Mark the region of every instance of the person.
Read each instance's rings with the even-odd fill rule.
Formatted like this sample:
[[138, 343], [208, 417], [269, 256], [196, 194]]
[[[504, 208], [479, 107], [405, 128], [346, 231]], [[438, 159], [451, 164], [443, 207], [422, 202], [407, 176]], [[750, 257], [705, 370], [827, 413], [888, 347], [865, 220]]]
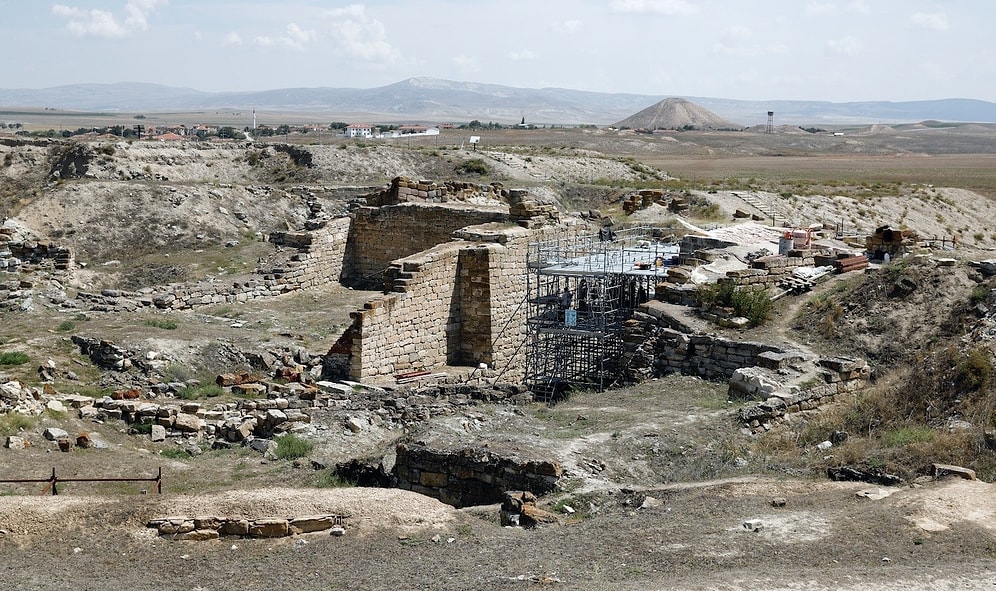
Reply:
[[563, 292], [561, 295], [561, 308], [565, 310], [571, 308], [572, 301], [573, 295], [569, 288], [565, 287]]

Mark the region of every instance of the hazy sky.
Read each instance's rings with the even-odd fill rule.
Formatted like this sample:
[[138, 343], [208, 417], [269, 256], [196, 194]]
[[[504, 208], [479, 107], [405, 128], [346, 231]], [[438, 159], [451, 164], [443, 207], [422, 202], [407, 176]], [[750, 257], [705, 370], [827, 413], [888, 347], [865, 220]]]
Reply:
[[288, 87], [378, 87], [416, 76], [534, 88], [556, 87], [595, 91], [763, 100], [786, 99], [843, 101], [972, 98], [996, 101], [996, 1], [980, 0], [369, 0], [365, 2], [229, 0], [0, 0], [2, 22], [0, 88], [40, 88], [80, 82], [151, 82], [214, 91], [258, 90]]

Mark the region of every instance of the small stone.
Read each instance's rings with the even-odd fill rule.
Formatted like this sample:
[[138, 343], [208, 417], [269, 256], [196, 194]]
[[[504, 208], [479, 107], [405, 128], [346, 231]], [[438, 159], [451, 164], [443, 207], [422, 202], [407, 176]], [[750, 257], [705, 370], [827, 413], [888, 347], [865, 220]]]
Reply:
[[787, 499], [783, 497], [776, 497], [771, 500], [771, 507], [785, 507], [787, 503]]
[[57, 441], [61, 439], [68, 439], [69, 435], [68, 432], [60, 428], [50, 427], [43, 432], [43, 436], [47, 439], [51, 441]]
[[743, 522], [743, 527], [746, 531], [753, 532], [759, 532], [763, 529], [763, 525], [761, 521], [756, 519], [751, 520], [747, 520]]
[[340, 537], [345, 535], [346, 531], [344, 528], [340, 527], [333, 527], [330, 531], [330, 535], [333, 536]]

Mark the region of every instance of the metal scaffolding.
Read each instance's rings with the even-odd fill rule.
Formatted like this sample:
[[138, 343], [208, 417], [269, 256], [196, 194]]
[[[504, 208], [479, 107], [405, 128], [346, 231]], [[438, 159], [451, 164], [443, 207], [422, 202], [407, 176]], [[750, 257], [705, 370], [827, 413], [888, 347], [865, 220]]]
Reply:
[[527, 319], [526, 382], [539, 400], [554, 401], [573, 388], [602, 390], [612, 384], [619, 374], [618, 364], [623, 352], [624, 323], [638, 306], [653, 297], [656, 284], [666, 277], [667, 267], [676, 263], [680, 248], [675, 243], [662, 241], [663, 231], [653, 228], [635, 228], [614, 232], [604, 229], [597, 234], [569, 237], [530, 244], [527, 260]]

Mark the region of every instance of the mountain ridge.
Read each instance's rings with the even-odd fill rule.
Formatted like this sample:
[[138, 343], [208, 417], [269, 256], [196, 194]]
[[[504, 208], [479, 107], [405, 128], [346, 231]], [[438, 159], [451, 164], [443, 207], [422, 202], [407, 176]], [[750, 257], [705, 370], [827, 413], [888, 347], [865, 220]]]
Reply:
[[[128, 82], [74, 84], [38, 89], [0, 89], [0, 107], [43, 108], [84, 111], [146, 111], [220, 109], [224, 108], [314, 111], [326, 113], [367, 113], [381, 121], [455, 121], [484, 120], [515, 124], [524, 117], [529, 124], [606, 125], [621, 121], [664, 100], [667, 96], [595, 92], [551, 87], [536, 89], [471, 82], [459, 82], [428, 77], [414, 77], [376, 88], [299, 87], [252, 91], [211, 92], [151, 83]], [[958, 98], [910, 101], [871, 101], [849, 102], [777, 100], [763, 101], [674, 95], [670, 96], [690, 101], [726, 120], [752, 125], [765, 123], [768, 111], [774, 111], [776, 124], [820, 125], [870, 123], [907, 123], [925, 120], [996, 123], [996, 103], [975, 99]]]

